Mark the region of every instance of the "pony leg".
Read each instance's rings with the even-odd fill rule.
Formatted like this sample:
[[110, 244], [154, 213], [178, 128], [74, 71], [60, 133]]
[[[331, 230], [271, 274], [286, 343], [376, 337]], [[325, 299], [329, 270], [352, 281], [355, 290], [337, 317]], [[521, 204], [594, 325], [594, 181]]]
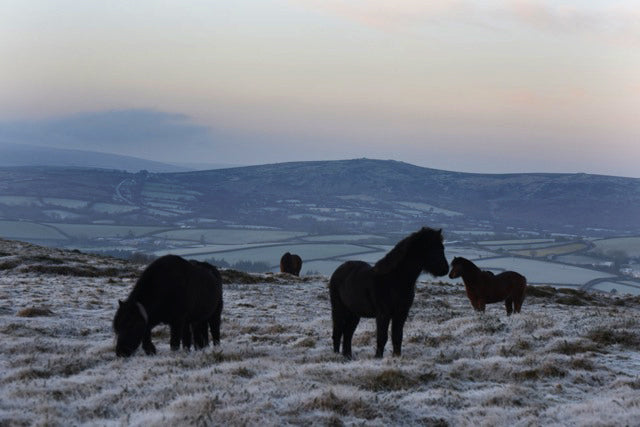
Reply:
[[194, 347], [196, 350], [204, 348], [208, 345], [208, 334], [207, 325], [208, 327], [207, 321], [202, 321], [204, 322], [200, 322], [192, 324], [193, 341]]
[[393, 318], [391, 330], [392, 334], [393, 356], [400, 356], [403, 337], [403, 329], [407, 315], [399, 317]]
[[513, 310], [513, 301], [511, 298], [507, 298], [506, 300], [505, 298], [505, 305], [507, 313], [507, 316], [509, 316], [512, 314]]
[[352, 343], [352, 338], [360, 319], [359, 317], [352, 315], [347, 318], [344, 325], [343, 340], [343, 354], [346, 358], [351, 359], [352, 357], [351, 345]]
[[477, 299], [476, 302], [476, 310], [484, 313], [486, 304], [485, 300], [481, 299]]
[[214, 346], [219, 345], [220, 341], [221, 314], [223, 307], [223, 303], [221, 299], [219, 306], [216, 310], [213, 315], [210, 319], [209, 324], [212, 337], [212, 342]]
[[386, 316], [377, 316], [376, 320], [377, 344], [375, 356], [377, 358], [382, 358], [383, 356], [384, 348], [388, 339], [388, 330], [390, 321], [390, 317]]
[[340, 342], [343, 335], [344, 330], [344, 326], [343, 322], [335, 318], [333, 321], [332, 337], [333, 345], [333, 349], [335, 353], [340, 353]]
[[182, 347], [188, 351], [191, 349], [192, 343], [192, 337], [191, 324], [185, 322], [183, 325], [181, 341], [182, 341]]
[[151, 340], [151, 333], [150, 329], [147, 329], [144, 334], [142, 343], [142, 347], [146, 354], [149, 355], [156, 354], [156, 349], [154, 345]]
[[185, 323], [183, 319], [170, 324], [170, 348], [174, 351], [179, 350], [180, 346], [180, 342], [182, 337], [182, 333], [184, 328], [184, 323]]
[[340, 353], [340, 342], [344, 333], [347, 315], [345, 307], [342, 305], [336, 290], [334, 288], [330, 288], [331, 311], [332, 317], [332, 333], [333, 349], [335, 353]]
[[515, 313], [520, 313], [521, 307], [525, 298], [525, 295], [524, 290], [522, 294], [519, 298], [517, 298], [514, 304], [514, 309]]

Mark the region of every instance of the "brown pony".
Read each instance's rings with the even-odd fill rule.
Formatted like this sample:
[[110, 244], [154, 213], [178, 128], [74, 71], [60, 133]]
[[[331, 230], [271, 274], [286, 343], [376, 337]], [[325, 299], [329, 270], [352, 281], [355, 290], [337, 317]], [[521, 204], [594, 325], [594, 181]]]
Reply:
[[280, 271], [286, 273], [292, 274], [298, 276], [300, 272], [302, 265], [302, 260], [300, 256], [287, 252], [281, 257], [280, 264]]
[[506, 312], [508, 316], [513, 312], [519, 313], [525, 296], [526, 282], [526, 278], [517, 272], [511, 271], [506, 271], [494, 276], [492, 272], [480, 270], [473, 262], [461, 257], [455, 257], [452, 262], [449, 277], [452, 278], [462, 277], [465, 287], [467, 295], [472, 305], [475, 310], [485, 312], [485, 304], [505, 301]]

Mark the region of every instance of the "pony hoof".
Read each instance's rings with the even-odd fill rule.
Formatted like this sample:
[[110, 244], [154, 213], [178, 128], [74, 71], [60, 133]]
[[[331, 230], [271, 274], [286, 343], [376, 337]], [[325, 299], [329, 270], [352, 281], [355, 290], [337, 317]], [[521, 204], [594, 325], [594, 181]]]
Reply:
[[152, 348], [148, 348], [144, 349], [146, 355], [155, 355], [157, 352], [155, 347], [150, 347]]

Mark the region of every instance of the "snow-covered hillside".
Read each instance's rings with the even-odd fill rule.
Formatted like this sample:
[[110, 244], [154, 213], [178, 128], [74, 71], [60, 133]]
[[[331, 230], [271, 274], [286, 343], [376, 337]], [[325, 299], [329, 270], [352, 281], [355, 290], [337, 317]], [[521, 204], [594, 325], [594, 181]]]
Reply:
[[198, 352], [169, 351], [167, 326], [159, 327], [153, 332], [158, 355], [147, 357], [140, 350], [131, 359], [116, 359], [111, 323], [119, 298], [126, 298], [141, 268], [121, 261], [0, 240], [0, 425], [46, 424], [155, 425], [215, 424], [230, 425], [334, 424], [401, 425], [636, 425], [640, 419], [640, 299], [612, 297], [540, 288], [525, 300], [522, 313], [508, 318], [501, 304], [490, 305], [486, 314], [473, 313], [460, 285], [420, 283], [405, 333], [402, 358], [390, 357], [390, 342], [383, 360], [373, 359], [375, 321], [363, 318], [354, 336], [354, 361], [347, 361], [331, 352], [330, 309], [325, 277], [297, 279], [280, 275], [254, 276], [258, 283], [225, 283], [222, 346]]

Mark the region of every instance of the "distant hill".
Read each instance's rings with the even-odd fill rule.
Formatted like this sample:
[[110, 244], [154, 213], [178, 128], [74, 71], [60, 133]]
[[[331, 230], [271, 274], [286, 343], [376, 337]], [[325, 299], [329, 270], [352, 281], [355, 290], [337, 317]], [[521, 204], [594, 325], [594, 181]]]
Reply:
[[[498, 231], [513, 227], [524, 230], [541, 230], [570, 233], [598, 229], [624, 233], [640, 231], [640, 179], [584, 174], [471, 174], [430, 169], [395, 161], [357, 159], [340, 161], [297, 162], [180, 173], [128, 173], [102, 170], [51, 168], [17, 168], [0, 170], [0, 196], [54, 197], [126, 205], [127, 209], [113, 209], [96, 217], [95, 211], [66, 208], [79, 221], [108, 219], [118, 223], [203, 225], [251, 225], [335, 232], [405, 231], [423, 225], [472, 230], [490, 229]], [[0, 213], [6, 218], [44, 219], [39, 213], [46, 208], [41, 200], [40, 206], [0, 206]]]
[[135, 157], [81, 150], [63, 149], [45, 147], [25, 144], [18, 144], [0, 143], [0, 167], [25, 166], [81, 167], [125, 170], [131, 172], [136, 172], [140, 170], [147, 170], [151, 172], [177, 172], [198, 169], [188, 167], [152, 161]]

